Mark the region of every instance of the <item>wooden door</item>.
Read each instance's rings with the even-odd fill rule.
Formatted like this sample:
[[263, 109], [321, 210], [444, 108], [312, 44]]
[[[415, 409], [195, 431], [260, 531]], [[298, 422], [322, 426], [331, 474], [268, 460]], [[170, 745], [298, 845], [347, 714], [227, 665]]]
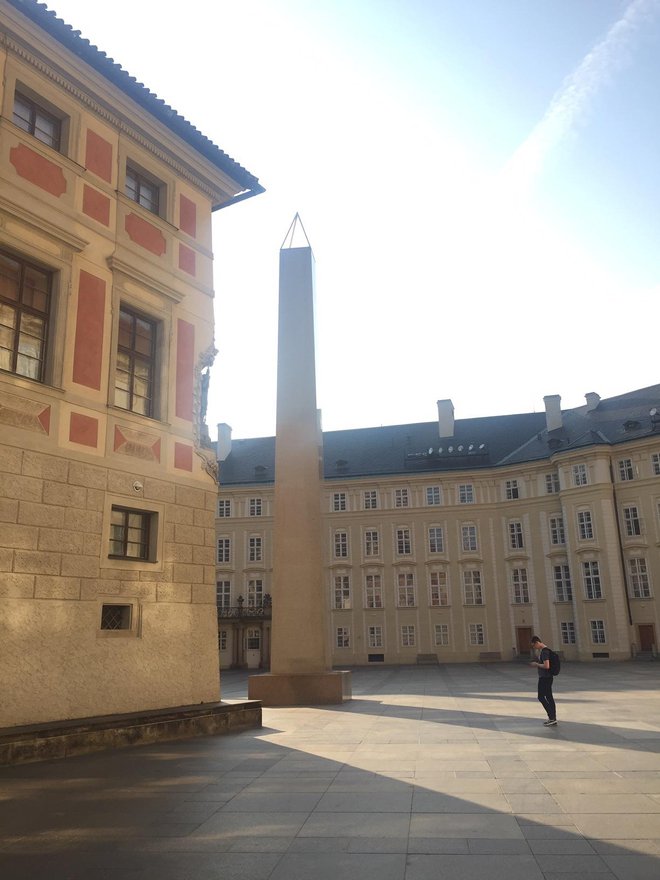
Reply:
[[531, 638], [533, 634], [531, 627], [516, 627], [517, 650], [519, 655], [529, 656], [531, 648]]
[[655, 644], [655, 636], [653, 624], [639, 624], [638, 626], [640, 646], [640, 652], [650, 652]]

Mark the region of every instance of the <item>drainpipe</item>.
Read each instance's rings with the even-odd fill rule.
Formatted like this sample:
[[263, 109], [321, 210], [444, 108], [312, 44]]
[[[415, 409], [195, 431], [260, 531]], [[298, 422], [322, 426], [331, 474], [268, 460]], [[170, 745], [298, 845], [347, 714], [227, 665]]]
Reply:
[[622, 569], [624, 590], [629, 620], [629, 624], [632, 626], [633, 622], [630, 599], [628, 588], [627, 578], [620, 520], [613, 466], [610, 459], [609, 467], [612, 486], [612, 493], [615, 515], [615, 520], [617, 531], [619, 554]]

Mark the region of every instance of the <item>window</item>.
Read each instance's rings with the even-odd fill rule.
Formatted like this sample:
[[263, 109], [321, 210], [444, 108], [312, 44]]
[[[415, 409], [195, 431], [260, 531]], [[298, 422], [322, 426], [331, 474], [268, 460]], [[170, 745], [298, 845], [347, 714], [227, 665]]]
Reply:
[[556, 602], [566, 602], [572, 600], [572, 586], [569, 565], [565, 563], [553, 565], [553, 577], [555, 589]]
[[474, 503], [474, 489], [472, 484], [459, 484], [458, 489], [458, 500], [459, 504], [469, 504]]
[[554, 494], [559, 493], [560, 489], [559, 477], [558, 473], [554, 472], [545, 475], [546, 494]]
[[461, 526], [461, 538], [462, 550], [466, 552], [477, 551], [477, 529], [476, 525], [470, 524], [465, 524]]
[[483, 624], [475, 623], [469, 623], [468, 628], [469, 644], [472, 646], [483, 646], [485, 643], [485, 633]]
[[629, 558], [628, 563], [630, 579], [630, 585], [632, 597], [638, 599], [651, 597], [651, 593], [647, 567], [645, 558], [641, 557]]
[[0, 369], [38, 381], [43, 381], [51, 299], [52, 278], [51, 274], [15, 257], [0, 251]]
[[376, 530], [365, 530], [365, 556], [370, 557], [378, 556], [380, 551], [379, 544], [379, 532]]
[[449, 606], [449, 600], [447, 580], [447, 576], [446, 572], [440, 572], [436, 571], [430, 573], [430, 605], [433, 607]]
[[263, 605], [263, 580], [259, 578], [248, 579], [247, 584], [247, 606], [250, 608], [261, 608]]
[[115, 405], [129, 411], [150, 417], [155, 416], [154, 397], [154, 384], [156, 372], [156, 355], [157, 327], [156, 323], [122, 306], [119, 315], [119, 323], [117, 357], [115, 377]]
[[350, 648], [350, 629], [347, 627], [338, 627], [336, 630], [336, 648]]
[[449, 646], [449, 624], [435, 624], [435, 645], [441, 647], [445, 647]]
[[431, 486], [426, 488], [426, 502], [428, 506], [436, 506], [441, 505], [442, 501], [441, 489], [440, 486]]
[[257, 627], [253, 629], [248, 629], [246, 635], [246, 649], [254, 651], [260, 650], [261, 642], [261, 636], [260, 631]]
[[619, 477], [621, 481], [629, 481], [634, 479], [634, 474], [632, 461], [629, 457], [618, 461], [618, 465]]
[[591, 620], [590, 623], [592, 644], [602, 644], [606, 643], [606, 639], [604, 621], [602, 620]]
[[441, 527], [433, 526], [428, 528], [429, 553], [444, 553], [444, 543], [443, 530]]
[[43, 143], [57, 151], [60, 151], [62, 128], [61, 119], [44, 109], [32, 100], [19, 92], [15, 92], [14, 100], [13, 123]]
[[218, 608], [227, 608], [231, 607], [231, 580], [221, 580], [216, 582], [216, 604]]
[[467, 605], [480, 605], [484, 604], [483, 599], [483, 592], [481, 578], [481, 572], [478, 570], [467, 570], [463, 572], [464, 602]]
[[660, 453], [654, 453], [651, 455], [651, 459], [652, 469], [653, 475], [660, 476]]
[[231, 542], [229, 538], [224, 537], [222, 538], [218, 538], [217, 543], [217, 563], [227, 563], [231, 562]]
[[394, 504], [395, 508], [400, 508], [409, 507], [409, 490], [406, 488], [397, 488], [394, 492]]
[[505, 496], [506, 500], [514, 500], [519, 498], [519, 488], [518, 481], [515, 479], [511, 480], [507, 480], [505, 483]]
[[579, 511], [577, 515], [578, 523], [578, 534], [580, 540], [588, 540], [593, 539], [594, 535], [592, 518], [590, 511]]
[[401, 647], [411, 647], [415, 646], [415, 625], [401, 625]]
[[572, 471], [573, 486], [583, 486], [588, 484], [588, 476], [586, 464], [582, 463], [574, 465], [573, 464]]
[[378, 495], [376, 490], [366, 490], [363, 495], [364, 509], [378, 509]]
[[565, 545], [565, 533], [563, 517], [561, 516], [552, 516], [549, 520], [551, 543], [553, 545]]
[[228, 634], [227, 630], [219, 630], [218, 643], [219, 651], [226, 651], [228, 647]]
[[113, 558], [152, 561], [150, 538], [153, 524], [156, 514], [149, 512], [126, 508], [113, 506], [111, 510], [109, 556]]
[[348, 557], [348, 533], [345, 531], [338, 531], [334, 533], [334, 556], [337, 558], [344, 558]]
[[226, 518], [231, 517], [231, 500], [227, 499], [219, 499], [218, 502], [218, 514], [217, 514], [219, 518]]
[[513, 521], [508, 524], [509, 538], [509, 545], [510, 549], [523, 549], [524, 545], [524, 541], [522, 523], [519, 521]]
[[396, 539], [397, 555], [411, 555], [411, 542], [410, 529], [406, 527], [396, 529]]
[[562, 644], [568, 645], [576, 643], [576, 639], [575, 626], [573, 621], [565, 621], [560, 623], [561, 639]]
[[128, 164], [126, 170], [125, 191], [126, 196], [147, 210], [156, 215], [160, 214], [160, 205], [161, 201], [160, 194], [163, 185], [143, 172]]
[[132, 605], [108, 604], [103, 604], [101, 608], [101, 619], [100, 626], [101, 630], [107, 630], [114, 631], [131, 629]]
[[599, 565], [597, 561], [588, 561], [582, 563], [583, 576], [586, 599], [602, 599], [602, 591], [599, 570]]
[[512, 573], [513, 603], [517, 604], [526, 604], [530, 603], [529, 589], [528, 586], [527, 572], [526, 568], [513, 568]]
[[336, 575], [334, 579], [334, 609], [351, 609], [350, 575]]
[[397, 602], [398, 607], [414, 607], [416, 603], [414, 576], [412, 573], [398, 573]]
[[383, 603], [381, 577], [379, 574], [368, 574], [365, 579], [366, 608], [383, 608]]
[[262, 516], [263, 512], [263, 505], [262, 498], [257, 497], [249, 499], [248, 509], [248, 513], [250, 517], [255, 517]]
[[261, 562], [263, 554], [263, 540], [261, 536], [250, 536], [248, 539], [248, 562]]
[[338, 492], [333, 494], [333, 506], [332, 508], [334, 512], [345, 511], [347, 510], [347, 497], [345, 492]]
[[635, 506], [628, 506], [623, 508], [625, 533], [628, 537], [641, 536], [641, 522], [639, 516], [638, 508]]
[[370, 626], [367, 628], [368, 638], [368, 646], [371, 648], [379, 648], [383, 646], [382, 626]]

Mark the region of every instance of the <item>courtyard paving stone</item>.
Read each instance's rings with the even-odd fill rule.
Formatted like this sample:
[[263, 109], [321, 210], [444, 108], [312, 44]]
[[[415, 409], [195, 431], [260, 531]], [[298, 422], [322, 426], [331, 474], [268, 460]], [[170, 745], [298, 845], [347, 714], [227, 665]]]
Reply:
[[[434, 878], [506, 880], [657, 880], [660, 875], [660, 663], [564, 665], [555, 687], [560, 724], [544, 729], [532, 670], [518, 663], [439, 667], [387, 667], [353, 670], [353, 700], [343, 706], [264, 709], [262, 730], [89, 755], [59, 761], [0, 768], [0, 876], [5, 880], [273, 880], [338, 880], [424, 880]], [[248, 686], [246, 673], [223, 674], [223, 700], [243, 700]]]

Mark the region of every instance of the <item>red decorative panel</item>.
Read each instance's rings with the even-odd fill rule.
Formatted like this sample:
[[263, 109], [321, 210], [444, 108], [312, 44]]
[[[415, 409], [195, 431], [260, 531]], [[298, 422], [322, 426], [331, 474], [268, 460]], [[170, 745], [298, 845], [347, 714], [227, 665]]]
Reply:
[[180, 195], [180, 229], [192, 237], [196, 237], [196, 204], [192, 201], [183, 195]]
[[112, 157], [113, 151], [112, 144], [88, 128], [86, 142], [86, 155], [85, 162], [87, 170], [93, 173], [109, 183], [111, 182], [112, 174]]
[[166, 252], [166, 241], [160, 230], [155, 226], [142, 218], [134, 214], [128, 214], [125, 220], [125, 229], [131, 240], [158, 256], [160, 256]]
[[105, 299], [105, 281], [81, 269], [79, 284], [77, 317], [73, 359], [73, 382], [100, 391], [101, 384]]
[[179, 268], [191, 275], [195, 277], [196, 271], [196, 255], [194, 250], [180, 243], [179, 246]]
[[41, 412], [37, 417], [38, 421], [41, 425], [45, 433], [49, 435], [50, 431], [51, 408], [48, 404]]
[[73, 412], [70, 417], [70, 423], [69, 438], [70, 442], [96, 448], [98, 443], [98, 420], [94, 418], [78, 413]]
[[56, 197], [60, 197], [67, 189], [66, 179], [61, 168], [57, 165], [29, 148], [24, 143], [10, 149], [10, 161], [20, 176]]
[[193, 325], [179, 318], [177, 325], [176, 381], [176, 396], [175, 413], [177, 417], [193, 422], [193, 384], [194, 362], [194, 337], [195, 329]]
[[193, 466], [193, 452], [192, 447], [181, 443], [177, 442], [175, 443], [174, 464], [175, 468], [192, 472]]
[[95, 189], [85, 184], [83, 192], [83, 198], [82, 209], [84, 213], [106, 226], [109, 226], [110, 216], [110, 199]]

